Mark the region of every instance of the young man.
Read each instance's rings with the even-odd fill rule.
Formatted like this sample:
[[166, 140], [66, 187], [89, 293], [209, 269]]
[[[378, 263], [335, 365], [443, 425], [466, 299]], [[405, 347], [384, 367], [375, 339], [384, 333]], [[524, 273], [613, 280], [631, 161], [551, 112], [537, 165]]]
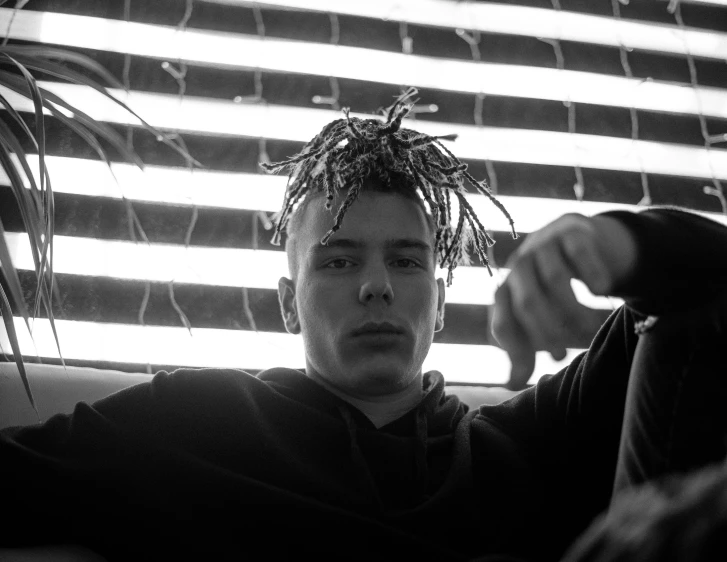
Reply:
[[[511, 274], [498, 292], [493, 321], [494, 333], [513, 361], [513, 383], [522, 387], [531, 373], [536, 349], [562, 355], [563, 337], [581, 328], [582, 310], [570, 290], [570, 278], [580, 278], [597, 294], [619, 295], [628, 302], [603, 325], [590, 350], [561, 372], [500, 405], [469, 411], [456, 397], [446, 395], [441, 373], [420, 371], [436, 330], [444, 326], [445, 281], [435, 277], [436, 262], [453, 270], [470, 240], [483, 261], [488, 237], [463, 195], [465, 179], [488, 193], [437, 140], [399, 127], [408, 107], [397, 102], [385, 122], [344, 118], [329, 125], [296, 156], [279, 165], [292, 173], [277, 233], [286, 229], [290, 276], [280, 280], [279, 296], [286, 329], [304, 337], [306, 370], [272, 369], [253, 377], [235, 370], [185, 370], [158, 374], [151, 383], [138, 385], [39, 426], [0, 431], [0, 476], [7, 486], [3, 506], [11, 517], [0, 536], [2, 547], [73, 542], [110, 559], [211, 558], [354, 560], [556, 560], [597, 514], [607, 508], [614, 492], [670, 471], [684, 471], [723, 457], [725, 420], [719, 403], [726, 397], [722, 358], [727, 229], [697, 216], [671, 210], [608, 214], [592, 218], [569, 214], [527, 238], [510, 262]], [[459, 218], [452, 221], [452, 198], [458, 201]]]

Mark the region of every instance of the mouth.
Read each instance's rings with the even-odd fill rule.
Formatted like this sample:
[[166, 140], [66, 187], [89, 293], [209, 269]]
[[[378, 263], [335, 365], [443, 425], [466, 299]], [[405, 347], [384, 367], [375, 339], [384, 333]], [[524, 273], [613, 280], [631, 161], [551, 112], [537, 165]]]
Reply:
[[378, 337], [397, 336], [404, 335], [405, 331], [401, 328], [389, 322], [369, 322], [352, 331], [352, 337]]

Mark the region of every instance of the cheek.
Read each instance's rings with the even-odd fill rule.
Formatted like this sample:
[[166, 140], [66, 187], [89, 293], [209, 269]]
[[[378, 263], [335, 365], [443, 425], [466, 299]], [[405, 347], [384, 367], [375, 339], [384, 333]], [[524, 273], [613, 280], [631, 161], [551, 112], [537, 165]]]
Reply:
[[406, 299], [407, 306], [422, 324], [429, 323], [433, 323], [436, 315], [438, 300], [438, 292], [437, 285], [428, 280], [417, 283], [407, 283], [402, 286], [399, 293]]
[[[314, 329], [318, 329], [322, 328], [333, 319], [340, 316], [344, 310], [342, 307], [342, 287], [333, 285], [329, 283], [325, 284], [318, 281], [303, 280], [302, 290], [297, 293], [297, 303], [300, 317], [302, 322]], [[311, 287], [317, 288], [311, 291]]]

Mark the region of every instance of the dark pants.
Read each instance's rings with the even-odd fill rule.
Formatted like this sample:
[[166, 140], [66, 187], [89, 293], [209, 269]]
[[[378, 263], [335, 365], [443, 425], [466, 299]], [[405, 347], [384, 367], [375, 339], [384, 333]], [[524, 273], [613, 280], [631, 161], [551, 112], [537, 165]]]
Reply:
[[614, 485], [614, 497], [623, 490], [670, 473], [683, 473], [724, 459], [727, 449], [725, 438], [727, 434], [727, 291], [705, 305], [681, 312], [665, 314], [640, 335], [631, 369], [619, 455]]
[[727, 449], [727, 292], [704, 306], [659, 317], [654, 325], [640, 335], [630, 374], [625, 413], [611, 505], [572, 546], [561, 562], [634, 562], [727, 560], [727, 508], [727, 466], [724, 462]]

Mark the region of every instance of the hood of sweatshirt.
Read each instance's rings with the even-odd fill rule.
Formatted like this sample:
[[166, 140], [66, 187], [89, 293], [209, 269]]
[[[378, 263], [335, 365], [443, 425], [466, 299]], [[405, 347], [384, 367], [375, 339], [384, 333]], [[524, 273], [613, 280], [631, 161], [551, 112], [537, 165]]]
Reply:
[[[469, 408], [454, 395], [446, 395], [443, 375], [435, 370], [423, 375], [423, 397], [418, 405], [397, 419], [377, 429], [361, 411], [312, 380], [302, 371], [278, 368], [261, 372], [257, 377], [281, 395], [329, 415], [345, 427], [348, 436], [350, 458], [355, 470], [360, 488], [370, 497], [374, 511], [396, 517], [412, 510], [423, 508], [453, 476], [452, 469], [454, 433]], [[463, 481], [461, 473], [457, 478], [461, 485]]]
[[[468, 410], [468, 406], [459, 400], [456, 395], [447, 395], [445, 391], [445, 380], [439, 371], [429, 371], [423, 375], [423, 396], [418, 406], [401, 417], [380, 428], [380, 431], [392, 434], [403, 435], [410, 433], [409, 429], [411, 424], [407, 422], [414, 411], [424, 411], [430, 434], [438, 435], [451, 432]], [[281, 395], [300, 403], [308, 405], [318, 410], [334, 414], [339, 411], [342, 405], [347, 406], [354, 418], [355, 424], [368, 429], [375, 429], [373, 423], [361, 412], [352, 405], [334, 394], [310, 378], [301, 370], [282, 368], [275, 368], [260, 372], [257, 377]]]

